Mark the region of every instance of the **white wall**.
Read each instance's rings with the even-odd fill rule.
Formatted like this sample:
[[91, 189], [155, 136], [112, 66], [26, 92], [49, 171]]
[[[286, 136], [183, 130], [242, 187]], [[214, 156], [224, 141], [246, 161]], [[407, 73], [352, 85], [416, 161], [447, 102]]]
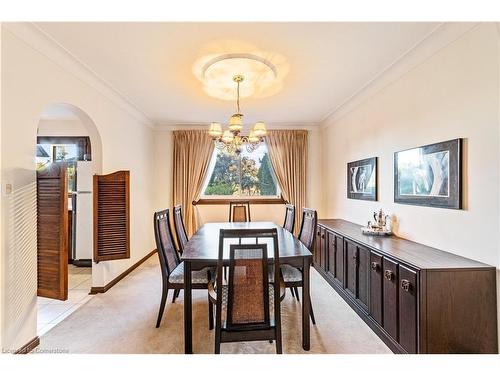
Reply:
[[37, 136], [88, 136], [89, 132], [81, 121], [77, 119], [41, 119], [39, 122]]
[[[203, 127], [186, 125], [168, 129], [164, 129], [155, 131], [155, 160], [158, 170], [156, 178], [155, 205], [157, 209], [172, 207], [177, 202], [172, 202], [172, 129], [206, 129]], [[321, 200], [321, 165], [320, 161], [321, 153], [321, 145], [319, 125], [306, 125], [299, 128], [308, 130], [308, 149], [309, 153], [307, 161], [307, 181], [306, 206], [317, 209], [321, 216], [323, 208]], [[253, 221], [271, 221], [280, 224], [283, 222], [285, 213], [284, 205], [268, 204], [261, 205], [252, 205], [251, 210], [251, 217]], [[200, 205], [196, 207], [198, 215], [201, 224], [209, 222], [219, 222], [228, 220], [229, 206], [223, 205]], [[272, 126], [273, 129], [281, 129], [286, 128], [286, 126]]]
[[[481, 24], [444, 48], [337, 120], [327, 119], [322, 127], [325, 212], [323, 218], [342, 218], [361, 224], [370, 219], [370, 213], [380, 208], [395, 214], [399, 223], [396, 234], [406, 238], [499, 267], [499, 203], [500, 156], [499, 139], [499, 55], [498, 34], [494, 24]], [[465, 206], [463, 210], [455, 210], [394, 204], [393, 199], [393, 154], [397, 151], [459, 137], [465, 138], [464, 171], [464, 188]], [[346, 166], [348, 162], [374, 156], [379, 157], [379, 202], [369, 202], [346, 199]]]
[[[131, 259], [106, 262], [100, 262], [93, 270], [93, 286], [103, 286], [149, 252], [155, 248], [152, 229], [154, 158], [154, 144], [153, 131], [142, 121], [109, 95], [104, 95], [99, 85], [87, 83], [71, 69], [62, 66], [63, 57], [56, 63], [45, 55], [45, 49], [34, 47], [13, 34], [12, 28], [2, 27], [2, 94], [1, 163], [2, 191], [7, 183], [12, 183], [15, 191], [35, 182], [35, 150], [37, 127], [42, 110], [48, 105], [54, 103], [69, 103], [79, 108], [91, 118], [102, 144], [102, 173], [109, 173], [122, 169], [131, 170]], [[17, 349], [36, 336], [36, 244], [32, 245], [23, 265], [11, 261], [7, 266], [6, 261], [14, 259], [6, 240], [2, 239], [2, 262], [5, 275], [2, 281], [2, 315], [10, 317], [2, 322], [3, 349]], [[10, 285], [8, 281], [12, 274], [23, 270], [30, 270], [27, 279], [30, 285], [24, 290], [15, 290], [16, 285]], [[2, 232], [7, 234], [9, 223], [8, 197], [2, 195]], [[15, 307], [17, 314], [11, 313]]]

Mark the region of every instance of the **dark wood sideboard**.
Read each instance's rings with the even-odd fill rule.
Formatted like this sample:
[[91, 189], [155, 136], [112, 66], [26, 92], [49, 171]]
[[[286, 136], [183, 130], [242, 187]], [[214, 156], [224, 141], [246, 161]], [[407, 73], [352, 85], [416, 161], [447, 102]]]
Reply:
[[498, 353], [496, 278], [495, 267], [407, 240], [395, 236], [385, 237], [363, 235], [359, 225], [340, 219], [318, 220], [313, 258], [314, 267], [385, 343], [396, 353]]

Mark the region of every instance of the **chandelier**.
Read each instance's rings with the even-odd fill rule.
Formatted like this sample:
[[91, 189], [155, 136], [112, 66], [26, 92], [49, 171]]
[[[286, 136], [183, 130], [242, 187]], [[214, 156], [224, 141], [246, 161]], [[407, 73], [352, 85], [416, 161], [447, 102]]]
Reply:
[[244, 79], [244, 75], [234, 75], [233, 80], [237, 85], [237, 112], [231, 116], [229, 120], [228, 129], [223, 131], [220, 123], [216, 122], [212, 122], [209, 127], [209, 134], [214, 141], [217, 148], [222, 151], [239, 154], [244, 145], [248, 152], [252, 152], [258, 148], [260, 144], [264, 141], [264, 136], [267, 134], [266, 123], [258, 121], [248, 135], [241, 135], [241, 133], [243, 126], [242, 115], [240, 109], [240, 84]]

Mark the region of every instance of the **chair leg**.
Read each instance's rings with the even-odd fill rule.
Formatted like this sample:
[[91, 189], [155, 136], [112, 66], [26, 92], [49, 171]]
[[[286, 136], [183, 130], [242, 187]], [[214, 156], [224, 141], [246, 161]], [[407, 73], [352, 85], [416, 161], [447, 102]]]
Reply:
[[293, 287], [288, 288], [290, 289], [292, 297], [295, 299], [295, 296]]
[[310, 305], [310, 315], [313, 325], [316, 325], [316, 323], [313, 310], [312, 303], [310, 298], [309, 296], [310, 303], [309, 301]]
[[294, 287], [294, 290], [297, 301], [300, 302], [299, 294], [298, 292], [298, 288], [296, 287]]
[[172, 304], [174, 304], [177, 297], [177, 291], [179, 290], [174, 289], [173, 291], [172, 300]]
[[217, 329], [216, 327], [215, 342], [215, 354], [220, 354], [220, 349], [221, 345], [220, 338], [220, 329]]
[[[163, 286], [162, 291], [162, 296], [159, 311], [156, 326], [156, 328], [159, 328], [162, 318], [166, 302], [168, 295], [168, 287]], [[175, 292], [174, 290], [174, 294], [175, 296]]]
[[213, 309], [214, 311], [214, 306], [210, 299], [210, 297], [208, 297], [209, 318], [209, 330], [213, 330], [214, 328], [214, 316]]
[[282, 354], [282, 342], [281, 331], [279, 328], [276, 333], [276, 353], [278, 354]]

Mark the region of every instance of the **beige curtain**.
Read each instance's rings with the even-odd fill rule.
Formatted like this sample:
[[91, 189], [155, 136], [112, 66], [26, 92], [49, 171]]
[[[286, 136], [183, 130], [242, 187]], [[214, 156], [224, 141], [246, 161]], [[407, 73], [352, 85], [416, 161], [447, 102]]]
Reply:
[[195, 210], [192, 202], [199, 198], [203, 184], [214, 148], [214, 144], [206, 130], [189, 130], [185, 131], [173, 131], [173, 205], [182, 204], [183, 213], [185, 225], [189, 236], [196, 232], [198, 225]]
[[306, 203], [306, 183], [307, 147], [307, 130], [271, 130], [266, 137], [266, 142], [268, 147], [270, 160], [283, 195], [284, 199], [295, 206], [296, 210], [295, 225], [295, 233], [298, 233], [300, 220], [302, 213], [302, 209]]

